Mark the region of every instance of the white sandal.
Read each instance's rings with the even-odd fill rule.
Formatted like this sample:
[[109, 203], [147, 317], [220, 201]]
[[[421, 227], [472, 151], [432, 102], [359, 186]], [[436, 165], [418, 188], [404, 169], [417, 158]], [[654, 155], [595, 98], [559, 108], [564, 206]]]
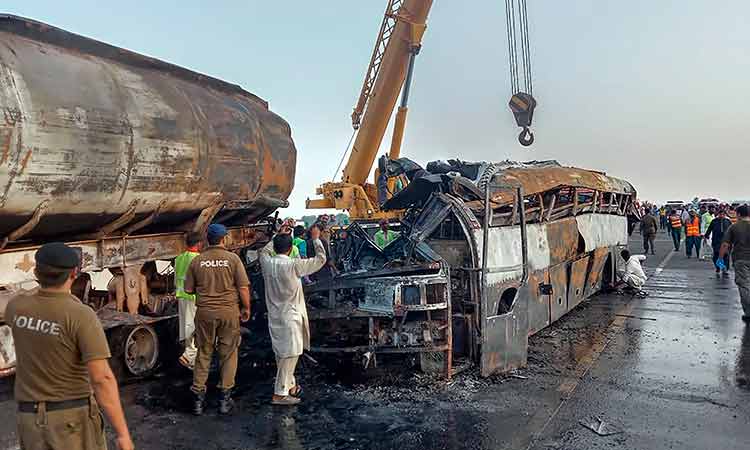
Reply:
[[299, 404], [301, 401], [301, 399], [287, 395], [279, 399], [273, 398], [271, 402], [274, 405], [291, 406]]

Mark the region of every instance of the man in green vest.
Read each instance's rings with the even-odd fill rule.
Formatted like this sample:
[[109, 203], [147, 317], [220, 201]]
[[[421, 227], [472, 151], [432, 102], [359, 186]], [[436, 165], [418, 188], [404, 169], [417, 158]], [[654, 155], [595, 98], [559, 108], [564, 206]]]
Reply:
[[199, 255], [201, 245], [203, 240], [201, 234], [197, 233], [189, 233], [186, 238], [186, 251], [179, 255], [175, 260], [174, 266], [175, 274], [175, 290], [178, 301], [179, 313], [179, 338], [181, 342], [184, 342], [185, 348], [183, 355], [179, 359], [180, 364], [192, 370], [194, 366], [197, 350], [194, 339], [195, 325], [194, 323], [196, 311], [196, 295], [185, 292], [184, 286], [187, 273], [190, 264], [195, 257]]
[[380, 249], [384, 249], [386, 246], [399, 237], [400, 233], [393, 231], [389, 230], [389, 223], [387, 219], [382, 219], [380, 222], [380, 230], [376, 232], [374, 237], [375, 243]]
[[308, 233], [304, 226], [298, 225], [294, 226], [293, 233], [293, 244], [298, 250], [299, 256], [302, 258], [307, 258], [305, 234]]

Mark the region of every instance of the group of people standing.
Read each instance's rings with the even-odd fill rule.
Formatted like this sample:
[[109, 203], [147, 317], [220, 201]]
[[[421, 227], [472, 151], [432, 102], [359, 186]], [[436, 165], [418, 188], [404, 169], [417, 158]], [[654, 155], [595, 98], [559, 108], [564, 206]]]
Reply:
[[[14, 395], [18, 405], [17, 431], [21, 448], [107, 449], [102, 414], [107, 417], [115, 433], [118, 449], [129, 450], [134, 448], [122, 408], [116, 379], [108, 363], [111, 354], [103, 328], [94, 311], [71, 294], [71, 288], [81, 271], [81, 253], [62, 243], [44, 244], [35, 254], [35, 274], [40, 286], [38, 290], [22, 293], [10, 300], [0, 319], [9, 324], [14, 337], [17, 360]], [[231, 392], [235, 384], [240, 342], [240, 323], [250, 321], [252, 287], [242, 259], [226, 247], [228, 228], [217, 223], [209, 225], [205, 234], [191, 233], [186, 236], [186, 250], [175, 259], [175, 289], [179, 304], [180, 337], [187, 347], [179, 361], [193, 369], [193, 381], [190, 389], [194, 395], [193, 413], [204, 413], [207, 378], [214, 353], [219, 357], [219, 414], [229, 414], [233, 406]], [[300, 402], [301, 389], [294, 377], [297, 360], [310, 345], [310, 334], [302, 283], [303, 279], [321, 270], [327, 263], [327, 251], [321, 236], [328, 224], [318, 223], [305, 232], [305, 240], [293, 223], [283, 223], [272, 239], [258, 254], [264, 280], [269, 330], [277, 364], [277, 374], [271, 402], [277, 405], [293, 405]]]
[[[662, 208], [658, 209], [650, 207], [646, 209], [640, 225], [645, 253], [654, 254], [654, 241], [659, 227], [671, 235], [675, 251], [679, 251], [683, 235], [685, 239], [685, 249], [687, 258], [692, 258], [694, 249], [696, 258], [703, 258], [701, 248], [707, 249], [709, 240], [711, 245], [711, 256], [717, 276], [728, 277], [730, 266], [734, 267], [735, 281], [739, 291], [743, 312], [742, 320], [750, 323], [750, 206], [744, 205], [734, 208], [727, 205], [710, 206], [701, 206], [699, 210], [684, 208], [680, 210]], [[628, 254], [623, 256], [626, 262], [633, 260], [633, 266], [641, 261]], [[625, 276], [633, 271], [625, 271]], [[655, 220], [658, 214], [660, 221]]]
[[[694, 253], [696, 258], [704, 259], [710, 256], [716, 264], [724, 234], [731, 225], [737, 222], [738, 216], [737, 210], [727, 205], [713, 205], [701, 206], [697, 209], [684, 207], [680, 209], [657, 208], [649, 205], [644, 210], [640, 225], [645, 253], [654, 253], [654, 240], [659, 230], [663, 230], [671, 236], [675, 251], [679, 251], [684, 236], [686, 257], [691, 259]], [[708, 248], [709, 241], [711, 246], [712, 253]]]
[[[208, 227], [206, 238], [209, 248], [201, 249], [203, 235], [190, 233], [186, 239], [186, 251], [175, 259], [175, 290], [179, 303], [180, 339], [185, 343], [185, 350], [179, 361], [183, 365], [193, 370], [193, 383], [191, 389], [194, 395], [193, 413], [200, 416], [205, 410], [206, 382], [213, 354], [217, 353], [220, 369], [219, 394], [219, 414], [229, 414], [232, 409], [231, 391], [235, 384], [240, 340], [240, 322], [247, 322], [251, 316], [251, 286], [243, 263], [238, 255], [226, 249], [224, 243], [228, 230], [222, 224], [213, 224]], [[258, 252], [258, 259], [263, 273], [269, 330], [277, 364], [276, 382], [271, 402], [278, 405], [293, 405], [299, 403], [301, 390], [294, 377], [297, 361], [304, 349], [309, 349], [309, 328], [302, 286], [312, 276], [331, 272], [324, 270], [333, 263], [328, 259], [330, 233], [326, 216], [321, 218], [307, 230], [292, 218], [279, 222], [276, 233], [266, 246]]]
[[[685, 249], [687, 258], [692, 258], [694, 249], [696, 258], [703, 258], [709, 255], [716, 264], [724, 234], [731, 225], [737, 221], [737, 211], [725, 205], [711, 206], [701, 206], [699, 210], [684, 208], [680, 210], [671, 209], [664, 212], [665, 222], [664, 230], [672, 237], [675, 252], [679, 250], [683, 235], [685, 239]], [[701, 253], [701, 248], [708, 249], [709, 240], [713, 251]]]

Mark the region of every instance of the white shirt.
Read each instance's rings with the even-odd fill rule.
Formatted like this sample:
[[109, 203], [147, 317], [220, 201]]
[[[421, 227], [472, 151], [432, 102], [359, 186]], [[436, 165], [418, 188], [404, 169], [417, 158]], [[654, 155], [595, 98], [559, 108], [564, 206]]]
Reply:
[[326, 253], [322, 243], [319, 239], [314, 241], [316, 257], [305, 259], [292, 259], [285, 255], [272, 256], [273, 252], [273, 241], [259, 251], [259, 258], [264, 279], [265, 289], [265, 298], [268, 314], [269, 330], [275, 355], [280, 358], [287, 358], [301, 355], [304, 349], [310, 349], [310, 334], [307, 311], [302, 287], [301, 278], [314, 273], [321, 269], [326, 261]]
[[641, 265], [641, 261], [648, 259], [645, 255], [631, 255], [629, 259], [626, 263], [625, 270], [625, 274], [624, 278], [626, 279], [631, 276], [640, 280], [644, 283], [646, 282], [647, 278], [645, 274]]

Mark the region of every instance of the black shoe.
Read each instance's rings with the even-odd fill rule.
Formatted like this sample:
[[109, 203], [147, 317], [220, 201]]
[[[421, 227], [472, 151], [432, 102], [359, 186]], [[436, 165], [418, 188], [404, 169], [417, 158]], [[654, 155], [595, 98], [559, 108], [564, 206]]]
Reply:
[[205, 393], [194, 393], [194, 401], [193, 406], [192, 413], [197, 416], [201, 416], [204, 412], [205, 406]]
[[222, 390], [220, 394], [219, 403], [219, 413], [223, 415], [230, 414], [233, 408], [234, 404], [233, 400], [231, 398], [231, 390]]

